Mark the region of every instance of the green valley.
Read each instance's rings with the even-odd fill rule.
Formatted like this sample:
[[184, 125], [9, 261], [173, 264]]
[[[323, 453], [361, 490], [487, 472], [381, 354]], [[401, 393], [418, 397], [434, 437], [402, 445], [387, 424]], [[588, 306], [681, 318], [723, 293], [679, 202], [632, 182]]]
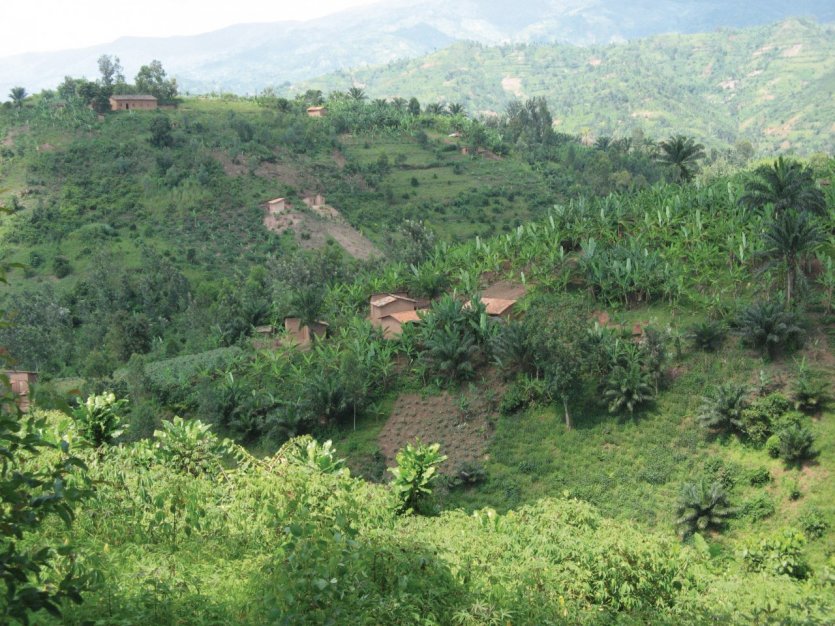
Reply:
[[[89, 95], [108, 96], [106, 81], [74, 81], [0, 106], [0, 252], [3, 360], [10, 376], [25, 375], [29, 388], [10, 378], [0, 409], [0, 527], [0, 622], [28, 624], [827, 624], [835, 611], [835, 428], [833, 420], [835, 160], [831, 153], [831, 98], [824, 95], [831, 35], [826, 27], [794, 21], [747, 31], [661, 38], [587, 50], [546, 46], [485, 48], [465, 43], [395, 69], [414, 73], [397, 84], [385, 70], [356, 70], [352, 84], [330, 76], [291, 99], [269, 91], [255, 97], [186, 97], [159, 111], [94, 111]], [[594, 107], [584, 84], [553, 94], [540, 70], [558, 59], [560, 66], [614, 74], [642, 109], [665, 112], [638, 120], [612, 89], [611, 107]], [[803, 99], [785, 133], [761, 139], [784, 110], [751, 104], [765, 87]], [[762, 74], [710, 95], [710, 83], [761, 67], [723, 60], [767, 47]], [[512, 76], [504, 63], [524, 56], [532, 71], [504, 87], [524, 97], [515, 102], [479, 81]], [[430, 79], [466, 50], [476, 68], [448, 77], [450, 91], [434, 92]], [[498, 114], [480, 119], [435, 102], [441, 99]], [[642, 68], [652, 86], [630, 82], [628, 68]], [[698, 85], [685, 73], [711, 66]]]

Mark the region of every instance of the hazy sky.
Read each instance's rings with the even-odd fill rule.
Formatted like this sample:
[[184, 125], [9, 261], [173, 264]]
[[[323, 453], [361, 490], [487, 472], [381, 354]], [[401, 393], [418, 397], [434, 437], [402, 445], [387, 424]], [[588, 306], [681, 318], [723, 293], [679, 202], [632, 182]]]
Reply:
[[106, 43], [124, 35], [149, 36], [189, 35], [210, 31], [237, 23], [311, 19], [351, 7], [371, 4], [379, 0], [121, 0], [11, 0], [3, 3], [2, 14], [3, 33], [0, 37], [0, 57], [25, 52], [58, 50]]

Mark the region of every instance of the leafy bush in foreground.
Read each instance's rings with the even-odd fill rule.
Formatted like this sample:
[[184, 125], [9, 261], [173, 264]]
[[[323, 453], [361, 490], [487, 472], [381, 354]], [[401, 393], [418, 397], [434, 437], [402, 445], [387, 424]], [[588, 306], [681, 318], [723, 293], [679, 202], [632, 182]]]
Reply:
[[433, 484], [438, 478], [437, 467], [448, 458], [440, 453], [440, 444], [425, 445], [418, 442], [414, 445], [409, 443], [401, 450], [396, 455], [397, 466], [389, 470], [393, 476], [392, 487], [400, 502], [398, 513], [427, 513], [431, 511], [430, 500]]

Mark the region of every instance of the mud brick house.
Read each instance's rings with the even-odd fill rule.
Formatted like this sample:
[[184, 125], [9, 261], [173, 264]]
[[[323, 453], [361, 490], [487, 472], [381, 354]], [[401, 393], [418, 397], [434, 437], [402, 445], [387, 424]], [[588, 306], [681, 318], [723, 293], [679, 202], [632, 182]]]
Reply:
[[285, 211], [287, 207], [286, 199], [282, 197], [271, 200], [267, 202], [267, 207], [270, 214], [275, 215], [279, 214]]
[[413, 312], [420, 308], [417, 300], [410, 298], [405, 293], [384, 293], [372, 295], [370, 299], [370, 313], [369, 318], [372, 325], [381, 326], [381, 321], [384, 317], [399, 313], [403, 313], [409, 311]]
[[393, 313], [386, 315], [379, 320], [379, 325], [383, 331], [384, 337], [389, 338], [401, 335], [403, 333], [403, 324], [420, 322], [421, 320], [417, 310], [409, 310], [397, 313]]
[[27, 411], [30, 407], [30, 397], [31, 385], [37, 382], [38, 376], [37, 372], [12, 370], [14, 371], [6, 371], [5, 374], [8, 378], [10, 387], [12, 392], [15, 396], [16, 402], [21, 411]]
[[326, 115], [327, 111], [326, 107], [322, 106], [311, 106], [307, 108], [307, 115], [310, 117], [323, 117]]
[[113, 111], [134, 110], [154, 110], [158, 108], [157, 98], [152, 95], [139, 94], [135, 95], [114, 95], [109, 98], [110, 106]]
[[289, 317], [284, 319], [284, 324], [287, 335], [287, 340], [291, 343], [300, 347], [309, 346], [314, 338], [321, 338], [327, 335], [328, 324], [324, 322], [316, 322], [309, 326], [301, 324], [301, 318]]

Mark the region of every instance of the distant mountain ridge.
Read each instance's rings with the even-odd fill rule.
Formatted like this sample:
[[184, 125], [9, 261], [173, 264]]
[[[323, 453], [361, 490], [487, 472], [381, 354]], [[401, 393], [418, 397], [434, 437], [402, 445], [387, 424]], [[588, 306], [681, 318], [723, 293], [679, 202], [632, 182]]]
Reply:
[[78, 50], [26, 54], [0, 59], [0, 94], [5, 95], [13, 85], [24, 85], [30, 93], [57, 85], [65, 75], [95, 77], [97, 59], [102, 53], [119, 55], [129, 77], [151, 59], [159, 59], [184, 88], [194, 93], [214, 91], [254, 93], [266, 87], [301, 81], [339, 70], [417, 57], [464, 39], [488, 45], [505, 43], [562, 42], [587, 45], [622, 41], [667, 32], [689, 33], [772, 22], [791, 15], [807, 15], [822, 21], [835, 21], [835, 4], [828, 0], [799, 0], [789, 3], [766, 0], [759, 2], [708, 0], [637, 0], [626, 3], [615, 0], [517, 0], [510, 9], [503, 0], [463, 0], [453, 3], [442, 0], [400, 0], [354, 9], [311, 21], [236, 25], [209, 33], [186, 37], [154, 38], [122, 38], [111, 43]]
[[339, 72], [295, 85], [286, 92], [291, 95], [309, 89], [344, 90], [353, 85], [362, 87], [370, 98], [413, 95], [423, 102], [460, 102], [470, 114], [501, 113], [511, 100], [544, 95], [560, 131], [571, 134], [628, 136], [637, 127], [656, 139], [684, 131], [711, 145], [724, 146], [739, 139], [749, 139], [759, 151], [835, 152], [835, 25], [822, 25], [809, 20], [790, 19], [767, 26], [692, 35], [662, 35], [621, 44], [581, 47], [558, 44], [513, 45], [490, 47], [464, 42], [420, 58], [375, 67]]

